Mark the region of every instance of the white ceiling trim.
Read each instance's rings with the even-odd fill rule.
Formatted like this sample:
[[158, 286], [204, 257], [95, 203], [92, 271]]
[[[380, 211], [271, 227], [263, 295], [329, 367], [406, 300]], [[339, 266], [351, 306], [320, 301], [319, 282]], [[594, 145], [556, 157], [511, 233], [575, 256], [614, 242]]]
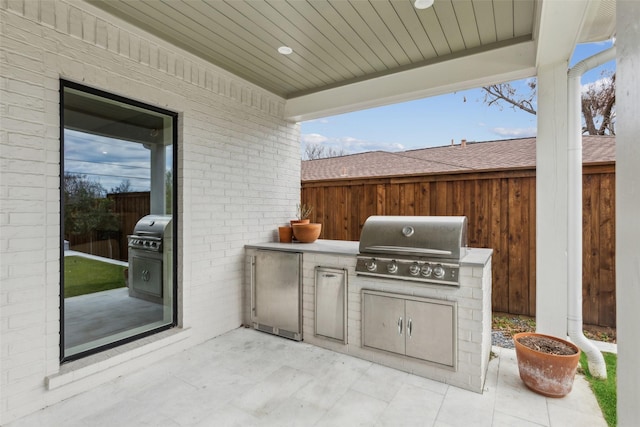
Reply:
[[516, 44], [404, 71], [290, 99], [286, 101], [284, 112], [287, 120], [298, 122], [396, 103], [409, 101], [497, 83], [530, 77], [536, 75], [536, 48], [533, 40]]

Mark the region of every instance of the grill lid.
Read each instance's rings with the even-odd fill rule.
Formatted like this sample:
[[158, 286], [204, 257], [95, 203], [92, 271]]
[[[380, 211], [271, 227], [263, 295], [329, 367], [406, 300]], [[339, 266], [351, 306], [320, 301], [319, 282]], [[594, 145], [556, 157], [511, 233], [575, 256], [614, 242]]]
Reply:
[[467, 237], [467, 218], [463, 216], [371, 216], [366, 220], [361, 233], [359, 249], [361, 254], [384, 254], [400, 256], [439, 258], [457, 261], [466, 255]]
[[160, 238], [164, 236], [165, 230], [171, 222], [172, 216], [156, 215], [148, 215], [141, 218], [136, 224], [133, 231], [134, 235], [141, 236], [158, 237]]

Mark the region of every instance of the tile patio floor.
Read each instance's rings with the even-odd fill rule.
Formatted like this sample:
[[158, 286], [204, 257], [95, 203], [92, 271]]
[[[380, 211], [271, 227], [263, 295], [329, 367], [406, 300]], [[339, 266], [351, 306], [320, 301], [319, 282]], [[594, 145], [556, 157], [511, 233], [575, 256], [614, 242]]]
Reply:
[[545, 398], [526, 389], [518, 376], [514, 350], [493, 347], [498, 357], [490, 362], [484, 394], [478, 394], [303, 343], [299, 343], [252, 330], [240, 328], [173, 356], [135, 373], [121, 377], [7, 425], [7, 427], [44, 426], [115, 426], [119, 427], [138, 426], [370, 426], [607, 426], [583, 376], [577, 375], [572, 393], [561, 399]]

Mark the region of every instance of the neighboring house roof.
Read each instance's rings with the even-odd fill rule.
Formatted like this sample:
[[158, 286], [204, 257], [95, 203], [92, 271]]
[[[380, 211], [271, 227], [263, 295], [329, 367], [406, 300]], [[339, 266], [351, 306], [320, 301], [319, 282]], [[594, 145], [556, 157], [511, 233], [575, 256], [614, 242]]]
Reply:
[[[478, 142], [468, 142], [460, 144], [399, 152], [376, 151], [330, 158], [303, 161], [301, 175], [302, 181], [409, 175], [521, 168], [533, 168], [536, 163], [536, 137], [527, 138]], [[583, 136], [583, 162], [589, 164], [615, 161], [615, 137], [607, 136]]]

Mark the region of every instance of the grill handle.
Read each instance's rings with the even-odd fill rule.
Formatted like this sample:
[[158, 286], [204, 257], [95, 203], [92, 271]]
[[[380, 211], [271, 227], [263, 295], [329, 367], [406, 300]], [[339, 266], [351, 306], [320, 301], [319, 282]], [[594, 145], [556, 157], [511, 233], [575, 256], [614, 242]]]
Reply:
[[375, 252], [388, 253], [392, 252], [403, 253], [410, 253], [428, 255], [438, 255], [451, 256], [453, 255], [452, 251], [442, 250], [436, 249], [420, 248], [416, 248], [397, 246], [375, 245], [377, 246], [370, 246], [365, 248], [365, 252]]

